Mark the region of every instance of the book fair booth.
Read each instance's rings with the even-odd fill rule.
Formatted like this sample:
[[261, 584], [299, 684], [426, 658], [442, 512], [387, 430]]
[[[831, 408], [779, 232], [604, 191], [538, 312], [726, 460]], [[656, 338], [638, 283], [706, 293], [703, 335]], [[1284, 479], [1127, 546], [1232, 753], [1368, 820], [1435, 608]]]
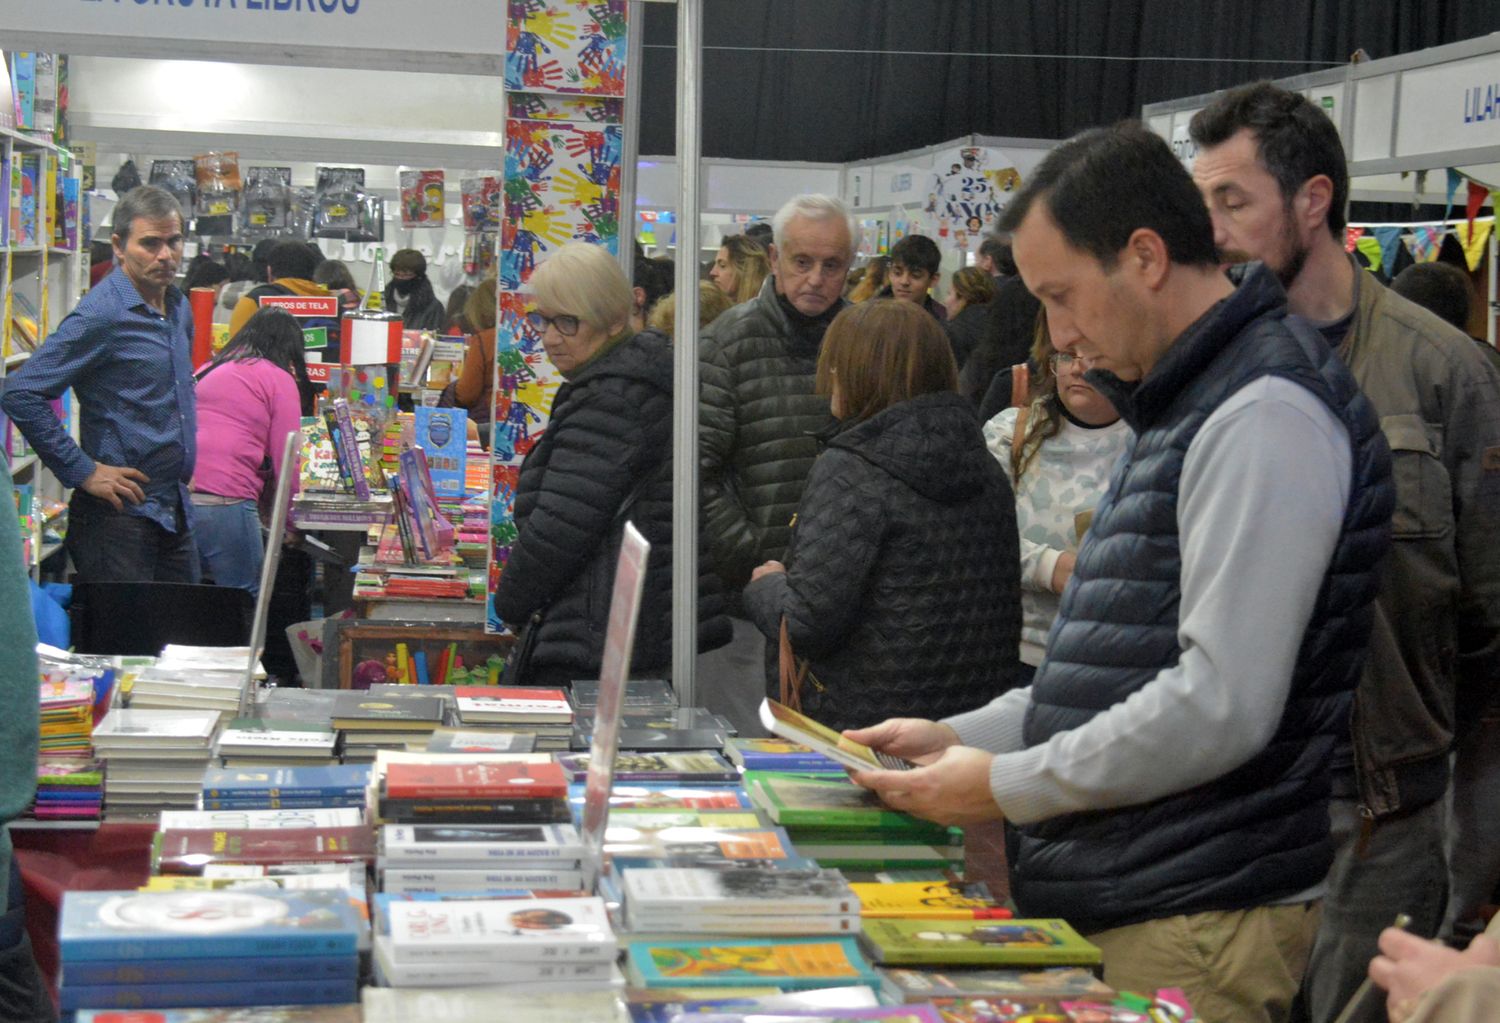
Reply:
[[[269, 296], [299, 320], [318, 403], [288, 440], [266, 534], [297, 530], [296, 543], [268, 542], [257, 595], [221, 587], [80, 588], [63, 643], [40, 645], [41, 741], [35, 800], [8, 828], [27, 889], [26, 927], [56, 1003], [80, 1022], [213, 1019], [206, 1010], [243, 1007], [245, 1023], [675, 1019], [683, 1003], [728, 997], [720, 1022], [754, 1011], [905, 1023], [978, 1023], [995, 1004], [1056, 1013], [1036, 1019], [1194, 1020], [1181, 991], [1114, 992], [1101, 981], [1100, 952], [1061, 920], [1013, 920], [993, 830], [938, 825], [886, 807], [846, 773], [884, 763], [797, 714], [762, 711], [770, 737], [746, 735], [699, 704], [694, 647], [698, 601], [698, 281], [722, 243], [800, 192], [839, 195], [854, 209], [859, 264], [915, 233], [938, 241], [944, 274], [971, 264], [1005, 204], [1053, 147], [1049, 140], [979, 135], [843, 164], [711, 159], [701, 155], [702, 0], [677, 2], [677, 148], [671, 157], [638, 152], [641, 0], [448, 0], [443, 18], [369, 0], [241, 0], [240, 4], [0, 0], [0, 36], [12, 95], [0, 102], [0, 150], [10, 197], [0, 245], [4, 372], [18, 372], [90, 287], [91, 244], [109, 240], [121, 182], [157, 183], [178, 197], [192, 223], [183, 258], [248, 256], [263, 239], [301, 238], [348, 267], [357, 287], [347, 307], [336, 296]], [[649, 546], [627, 525], [619, 552], [600, 676], [559, 689], [504, 686], [505, 661], [516, 645], [491, 602], [516, 530], [512, 510], [522, 461], [544, 433], [561, 380], [528, 320], [528, 280], [549, 251], [573, 239], [607, 246], [631, 278], [643, 257], [675, 260], [673, 643], [669, 679], [626, 678]], [[1500, 100], [1474, 88], [1500, 79], [1500, 43], [1491, 38], [1289, 79], [1328, 109], [1349, 147], [1356, 199], [1444, 206], [1439, 221], [1352, 224], [1348, 246], [1375, 270], [1456, 250], [1490, 299], [1480, 332], [1497, 341], [1493, 187], [1500, 183]], [[460, 331], [407, 329], [380, 301], [392, 253], [416, 250], [439, 297], [496, 278], [494, 398], [482, 434], [451, 398], [469, 343]], [[3, 431], [28, 572], [39, 585], [66, 581], [68, 492], [8, 421]], [[193, 292], [195, 368], [229, 341], [229, 315], [217, 292]], [[1189, 159], [1184, 124], [1207, 96], [1149, 105], [1142, 116]], [[55, 409], [76, 440], [79, 414], [69, 393]]]

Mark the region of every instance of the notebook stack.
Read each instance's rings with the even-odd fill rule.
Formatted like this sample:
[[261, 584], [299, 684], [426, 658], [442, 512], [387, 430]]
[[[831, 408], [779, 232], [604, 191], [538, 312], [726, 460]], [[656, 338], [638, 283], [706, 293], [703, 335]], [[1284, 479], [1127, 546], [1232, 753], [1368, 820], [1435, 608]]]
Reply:
[[371, 771], [369, 764], [334, 764], [302, 767], [212, 768], [204, 773], [202, 785], [202, 808], [206, 810], [343, 808], [364, 808]]
[[216, 710], [116, 709], [111, 710], [94, 730], [93, 740], [98, 757], [105, 762], [105, 799], [109, 815], [149, 815], [166, 808], [193, 808], [197, 802], [204, 772], [209, 764], [220, 715]]
[[223, 767], [261, 769], [272, 767], [305, 766], [314, 767], [335, 764], [337, 759], [335, 753], [338, 734], [325, 721], [321, 723], [264, 717], [237, 717], [229, 721], [220, 732], [216, 746], [216, 752]]
[[747, 771], [744, 777], [747, 793], [775, 822], [784, 826], [800, 853], [824, 866], [859, 871], [902, 869], [961, 870], [964, 862], [963, 829], [927, 822], [884, 806], [873, 792], [858, 786], [846, 777], [802, 775]]
[[499, 986], [520, 991], [608, 989], [623, 986], [623, 978], [613, 964], [619, 949], [602, 900], [596, 897], [553, 899], [480, 899], [460, 901], [400, 901], [388, 903], [385, 932], [375, 935], [374, 956], [377, 980], [386, 987], [425, 987]]
[[62, 966], [60, 998], [63, 1012], [87, 1009], [165, 1009], [204, 1006], [347, 1004], [357, 1002], [357, 941], [359, 918], [345, 894], [337, 891], [232, 890], [153, 892], [119, 891], [69, 891], [64, 893], [59, 924], [59, 949]]
[[562, 690], [530, 687], [460, 686], [455, 688], [459, 721], [465, 728], [498, 730], [534, 736], [534, 749], [541, 751], [568, 749], [573, 722], [573, 710]]
[[373, 834], [360, 808], [162, 812], [159, 831], [152, 839], [152, 874], [202, 875], [209, 866], [217, 868], [227, 864], [254, 867], [269, 867], [293, 864], [366, 864], [373, 858]]
[[860, 930], [860, 902], [840, 871], [823, 869], [725, 868], [624, 868], [622, 882], [627, 925], [632, 934], [735, 937], [740, 936], [820, 935], [858, 934]]
[[401, 687], [413, 690], [410, 695], [389, 693], [377, 695], [356, 691], [342, 693], [335, 704], [332, 725], [342, 733], [344, 760], [349, 761], [371, 761], [379, 750], [424, 750], [433, 730], [445, 722], [446, 698], [421, 691], [432, 687]]

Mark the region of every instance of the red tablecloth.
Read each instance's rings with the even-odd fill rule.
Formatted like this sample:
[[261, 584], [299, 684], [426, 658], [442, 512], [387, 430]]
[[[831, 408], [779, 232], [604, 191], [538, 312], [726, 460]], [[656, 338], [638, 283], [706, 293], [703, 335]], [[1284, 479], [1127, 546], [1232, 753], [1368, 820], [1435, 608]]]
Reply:
[[70, 830], [12, 827], [11, 836], [26, 891], [26, 924], [38, 964], [55, 994], [58, 970], [57, 923], [64, 890], [131, 890], [143, 885], [148, 878], [151, 840], [157, 829], [156, 822], [106, 823], [96, 829]]

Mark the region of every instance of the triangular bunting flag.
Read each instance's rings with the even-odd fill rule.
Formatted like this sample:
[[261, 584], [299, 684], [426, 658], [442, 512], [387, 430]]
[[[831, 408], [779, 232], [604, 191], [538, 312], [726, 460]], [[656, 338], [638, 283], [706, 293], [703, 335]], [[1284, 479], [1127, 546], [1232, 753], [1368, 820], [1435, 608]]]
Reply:
[[1445, 226], [1450, 219], [1458, 187], [1464, 180], [1463, 176], [1454, 168], [1447, 168], [1446, 206], [1443, 221]]
[[1377, 238], [1368, 235], [1358, 239], [1356, 243], [1356, 250], [1365, 256], [1368, 262], [1370, 271], [1379, 273], [1383, 264], [1383, 252], [1381, 244]]
[[1373, 227], [1372, 233], [1379, 243], [1382, 256], [1382, 265], [1386, 267], [1394, 267], [1396, 260], [1396, 253], [1402, 242], [1401, 233], [1402, 229], [1398, 226]]
[[1353, 253], [1358, 242], [1365, 232], [1365, 228], [1351, 227], [1346, 227], [1345, 250], [1350, 253]]
[[1470, 179], [1467, 183], [1468, 192], [1466, 205], [1467, 223], [1472, 232], [1475, 219], [1479, 211], [1488, 200], [1489, 194], [1489, 188]]
[[1436, 258], [1441, 245], [1444, 229], [1439, 226], [1419, 226], [1412, 229], [1412, 252], [1415, 259], [1418, 263], [1431, 262]]
[[1483, 259], [1486, 246], [1494, 225], [1494, 218], [1483, 220], [1473, 221], [1456, 227], [1457, 236], [1464, 249], [1465, 259], [1470, 272], [1477, 270]]

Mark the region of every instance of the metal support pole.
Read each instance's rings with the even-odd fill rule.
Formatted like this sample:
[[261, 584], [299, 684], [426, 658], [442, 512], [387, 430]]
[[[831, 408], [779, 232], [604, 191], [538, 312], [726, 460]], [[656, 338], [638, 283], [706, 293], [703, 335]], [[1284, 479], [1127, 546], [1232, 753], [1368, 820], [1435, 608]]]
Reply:
[[1500, 257], [1500, 237], [1496, 236], [1500, 228], [1500, 202], [1491, 207], [1495, 222], [1491, 229], [1489, 241], [1488, 296], [1486, 324], [1488, 342], [1492, 347], [1497, 345], [1497, 318], [1500, 318], [1500, 295], [1497, 295], [1497, 282], [1500, 282], [1500, 269], [1497, 269], [1497, 257]]
[[698, 331], [699, 309], [699, 211], [700, 207], [702, 0], [681, 0], [677, 6], [677, 159], [679, 170], [679, 189], [675, 286], [674, 409], [672, 679], [681, 706], [694, 706], [698, 591], [698, 419], [699, 397]]
[[640, 131], [640, 98], [642, 90], [644, 19], [644, 0], [630, 0], [627, 6], [626, 90], [624, 100], [622, 153], [618, 210], [618, 260], [628, 280], [634, 285], [635, 202], [638, 167]]

